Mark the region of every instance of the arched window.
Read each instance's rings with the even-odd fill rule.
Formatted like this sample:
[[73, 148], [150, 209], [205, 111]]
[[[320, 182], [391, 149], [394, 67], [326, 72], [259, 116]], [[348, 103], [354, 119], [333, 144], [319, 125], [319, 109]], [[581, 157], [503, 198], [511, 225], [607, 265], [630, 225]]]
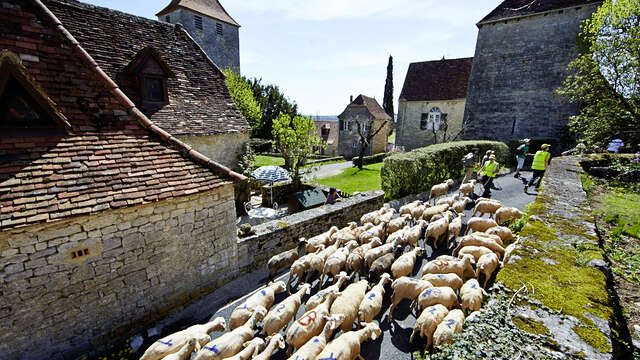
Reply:
[[437, 131], [440, 130], [441, 110], [437, 107], [433, 107], [429, 112], [429, 116], [428, 129], [433, 131]]

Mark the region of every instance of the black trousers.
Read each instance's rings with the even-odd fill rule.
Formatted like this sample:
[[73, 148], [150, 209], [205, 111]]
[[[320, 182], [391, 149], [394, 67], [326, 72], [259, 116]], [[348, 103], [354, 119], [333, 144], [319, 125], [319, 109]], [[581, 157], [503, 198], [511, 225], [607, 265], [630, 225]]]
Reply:
[[485, 197], [489, 196], [491, 194], [491, 190], [493, 183], [494, 178], [486, 175], [484, 175], [481, 180], [484, 188], [484, 191], [482, 196]]
[[533, 175], [527, 186], [532, 186], [532, 185], [537, 178], [538, 180], [536, 187], [537, 188], [539, 188], [541, 181], [542, 177], [544, 176], [545, 170], [533, 170]]

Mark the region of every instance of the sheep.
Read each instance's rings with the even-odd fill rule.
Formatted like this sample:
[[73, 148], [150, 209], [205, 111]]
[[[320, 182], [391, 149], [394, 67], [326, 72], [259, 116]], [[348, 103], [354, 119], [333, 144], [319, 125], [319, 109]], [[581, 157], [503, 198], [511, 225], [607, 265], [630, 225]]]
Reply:
[[514, 242], [505, 248], [505, 252], [503, 258], [503, 260], [501, 264], [501, 268], [505, 266], [509, 261], [514, 250], [519, 247], [519, 239]]
[[461, 199], [458, 200], [451, 205], [451, 207], [456, 213], [461, 214], [466, 209], [466, 205], [473, 200], [466, 196]]
[[387, 224], [393, 219], [396, 213], [395, 209], [392, 208], [386, 212], [382, 214], [381, 214], [374, 219], [374, 225], [379, 225], [383, 223], [386, 225]]
[[454, 194], [454, 195], [442, 198], [439, 199], [436, 203], [436, 205], [446, 204], [449, 206], [450, 206], [459, 199], [459, 195], [458, 194]]
[[377, 217], [387, 211], [385, 208], [382, 208], [365, 214], [361, 216], [360, 221], [361, 224], [363, 225], [367, 223], [373, 223], [376, 217]]
[[465, 236], [471, 230], [476, 231], [483, 232], [489, 228], [497, 226], [497, 223], [492, 219], [489, 218], [471, 217], [467, 223], [467, 227], [464, 234]]
[[514, 207], [503, 207], [499, 209], [498, 209], [495, 214], [495, 219], [498, 224], [501, 224], [509, 220], [518, 219], [523, 216], [523, 212], [518, 209]]
[[458, 299], [454, 290], [449, 287], [444, 286], [442, 287], [431, 287], [424, 290], [418, 297], [416, 302], [419, 308], [424, 308], [433, 305], [437, 304], [441, 304], [450, 309], [458, 306]]
[[356, 234], [357, 224], [354, 222], [350, 222], [347, 226], [339, 230], [331, 235], [331, 244], [338, 242], [340, 244], [345, 244], [351, 241], [359, 239]]
[[476, 278], [480, 279], [481, 274], [484, 278], [484, 282], [482, 287], [485, 288], [487, 283], [498, 266], [499, 262], [498, 256], [493, 253], [489, 253], [491, 254], [486, 254], [480, 257], [477, 262], [476, 269]]
[[226, 323], [224, 317], [216, 317], [213, 321], [203, 324], [198, 324], [164, 337], [153, 343], [142, 355], [141, 360], [156, 360], [161, 359], [172, 353], [177, 352], [187, 344], [190, 339], [197, 339], [196, 345], [200, 347], [212, 340], [208, 334], [214, 331], [222, 331], [226, 329]]
[[496, 234], [490, 234], [486, 232], [487, 231], [483, 232], [477, 231], [479, 232], [475, 232], [465, 236], [467, 236], [467, 237], [483, 239], [487, 239], [492, 240], [502, 247], [504, 247], [503, 241], [502, 240], [500, 236]]
[[422, 217], [425, 210], [431, 206], [428, 204], [422, 204], [413, 208], [411, 212], [411, 215], [414, 220], [417, 220], [421, 218]]
[[430, 282], [423, 280], [419, 280], [409, 277], [401, 277], [393, 281], [391, 285], [393, 292], [391, 298], [391, 304], [387, 318], [388, 322], [392, 322], [392, 315], [395, 308], [403, 299], [410, 299], [414, 300], [421, 293], [426, 289], [433, 286]]
[[387, 225], [387, 230], [386, 228], [387, 235], [391, 234], [401, 229], [406, 225], [408, 224], [411, 219], [411, 215], [402, 215], [390, 221]]
[[485, 233], [488, 234], [492, 235], [496, 235], [501, 238], [502, 246], [504, 243], [508, 243], [511, 241], [515, 238], [513, 234], [509, 228], [508, 227], [500, 226], [496, 226], [498, 227], [493, 227], [486, 230]]
[[488, 248], [501, 257], [503, 257], [504, 253], [504, 249], [496, 240], [489, 238], [474, 236], [463, 236], [460, 240], [457, 246], [452, 253], [456, 256], [462, 248], [468, 246], [482, 246]]
[[244, 344], [243, 343], [244, 349], [233, 356], [223, 359], [226, 360], [244, 360], [253, 359], [255, 355], [262, 351], [265, 346], [265, 340], [261, 338], [254, 338]]
[[393, 252], [385, 254], [378, 258], [373, 262], [369, 268], [369, 274], [368, 278], [371, 280], [377, 280], [384, 273], [389, 271], [396, 258], [402, 254], [403, 250], [402, 246], [398, 245]]
[[257, 322], [263, 319], [267, 311], [263, 306], [256, 306], [250, 318], [242, 326], [238, 327], [231, 331], [224, 334], [208, 343], [199, 351], [197, 353], [194, 360], [208, 360], [221, 359], [232, 356], [240, 352], [244, 343], [252, 338], [254, 334], [254, 328]]
[[485, 212], [489, 214], [489, 218], [500, 208], [502, 207], [502, 204], [497, 202], [491, 201], [479, 201], [481, 202], [476, 202], [476, 204], [474, 208], [472, 216], [475, 217], [476, 213], [480, 213], [480, 217], [484, 216]]
[[381, 329], [376, 322], [364, 324], [363, 328], [359, 330], [346, 332], [328, 344], [317, 357], [318, 360], [331, 359], [352, 360], [358, 358], [362, 359], [360, 352], [361, 343], [370, 338], [374, 341], [381, 333]]
[[460, 276], [454, 273], [449, 273], [445, 274], [426, 274], [422, 276], [422, 280], [430, 282], [433, 286], [438, 287], [442, 287], [444, 286], [452, 288], [455, 291], [459, 290], [463, 285], [463, 281]]
[[426, 274], [439, 274], [454, 273], [464, 280], [469, 277], [471, 277], [475, 274], [471, 265], [471, 258], [466, 256], [461, 259], [456, 259], [455, 261], [443, 260], [438, 260], [438, 259], [430, 261], [423, 266], [422, 271], [423, 276]]
[[[305, 272], [308, 272], [311, 266], [312, 258], [317, 257], [317, 253], [310, 253], [312, 254], [307, 254], [294, 261], [291, 265], [290, 269], [289, 276], [287, 283], [287, 293], [291, 296], [291, 284], [294, 278], [297, 279], [297, 283], [300, 284], [303, 280], [302, 278]], [[321, 246], [316, 251], [320, 251], [325, 248]]]
[[500, 200], [488, 198], [482, 197], [480, 197], [476, 199], [475, 200], [476, 205], [477, 203], [485, 201], [488, 201], [500, 204], [502, 205], [502, 202]]
[[164, 360], [184, 360], [188, 358], [193, 352], [196, 347], [197, 341], [195, 338], [190, 338], [187, 343], [178, 351], [168, 355], [162, 358]]
[[460, 233], [462, 225], [462, 218], [466, 216], [465, 215], [464, 213], [459, 213], [459, 215], [452, 220], [449, 224], [449, 226], [448, 231], [449, 235], [453, 235], [452, 239], [456, 240], [455, 239]]
[[477, 280], [472, 278], [465, 283], [460, 290], [461, 307], [464, 312], [468, 310], [472, 311], [476, 311], [480, 310], [482, 304], [483, 298], [486, 294], [486, 292], [480, 286]]
[[353, 233], [357, 240], [358, 239], [359, 239], [361, 233], [375, 226], [372, 222], [368, 222], [370, 223], [365, 223], [361, 226], [358, 227], [353, 230]]
[[438, 346], [444, 343], [452, 343], [452, 335], [462, 332], [462, 327], [464, 323], [464, 314], [460, 309], [455, 309], [450, 311], [447, 315], [437, 327], [433, 335], [433, 345]]
[[365, 294], [364, 298], [360, 304], [357, 317], [359, 324], [368, 323], [372, 321], [379, 313], [382, 307], [383, 297], [385, 293], [384, 287], [386, 283], [391, 281], [391, 276], [387, 273], [383, 273], [380, 280], [369, 292]]
[[403, 243], [405, 239], [404, 239], [406, 231], [410, 228], [407, 224], [403, 228], [388, 235], [387, 240], [386, 238], [386, 243], [390, 243], [395, 241], [400, 244], [401, 243]]
[[415, 247], [414, 249], [400, 256], [391, 266], [391, 272], [394, 279], [404, 276], [410, 275], [412, 272], [416, 262], [417, 256], [421, 256], [425, 250], [420, 247]]
[[448, 179], [443, 183], [442, 183], [432, 186], [429, 197], [427, 201], [430, 201], [433, 196], [434, 198], [434, 205], [437, 198], [438, 197], [447, 193], [450, 186], [451, 186], [455, 183], [452, 179]]
[[325, 247], [329, 246], [331, 241], [331, 237], [334, 233], [338, 231], [338, 229], [336, 226], [332, 226], [329, 230], [325, 232], [308, 239], [307, 242], [306, 249], [307, 253], [311, 253], [316, 251], [317, 247], [320, 245], [324, 245]]
[[324, 268], [324, 265], [328, 257], [338, 250], [340, 244], [336, 243], [318, 252], [316, 256], [310, 257], [309, 262], [309, 269], [307, 273], [306, 282], [310, 282], [312, 276], [316, 271], [321, 275]]
[[282, 334], [278, 333], [267, 339], [268, 343], [262, 352], [252, 357], [252, 360], [269, 360], [273, 353], [276, 348], [284, 349], [286, 347], [286, 343]]
[[477, 181], [473, 179], [468, 182], [460, 185], [459, 190], [459, 195], [461, 196], [465, 196], [469, 194], [470, 193], [474, 193], [475, 186]]
[[337, 279], [334, 284], [326, 288], [319, 291], [314, 295], [308, 299], [305, 305], [305, 312], [313, 309], [317, 306], [324, 302], [327, 294], [332, 292], [339, 293], [340, 289], [349, 278], [346, 272], [340, 272], [337, 277]]
[[486, 247], [482, 246], [476, 246], [472, 245], [470, 246], [466, 246], [462, 247], [458, 253], [458, 257], [461, 258], [467, 254], [472, 256], [473, 258], [472, 264], [475, 265], [481, 256], [489, 253], [493, 253], [494, 252], [490, 249]]
[[344, 315], [339, 315], [326, 318], [326, 323], [320, 335], [314, 337], [302, 346], [293, 354], [289, 358], [289, 360], [307, 360], [316, 359], [317, 355], [319, 355], [331, 338], [335, 329], [339, 327], [344, 319]]
[[427, 221], [419, 219], [416, 224], [405, 231], [403, 240], [401, 244], [408, 244], [413, 248], [417, 246], [419, 239], [423, 237], [424, 230], [428, 225]]
[[267, 284], [270, 284], [273, 280], [277, 272], [289, 266], [302, 255], [305, 249], [307, 242], [305, 238], [300, 238], [296, 248], [283, 252], [279, 254], [275, 255], [268, 260], [267, 266], [269, 274]]
[[272, 336], [277, 333], [287, 325], [293, 318], [296, 314], [301, 304], [303, 296], [310, 293], [310, 289], [311, 285], [304, 283], [296, 293], [288, 297], [275, 307], [269, 311], [263, 320], [263, 324], [261, 334], [269, 336]]
[[393, 251], [397, 247], [397, 242], [393, 241], [395, 242], [385, 244], [371, 249], [365, 252], [364, 259], [364, 263], [365, 267], [364, 270], [368, 271], [372, 263], [378, 258]]
[[349, 254], [352, 250], [358, 246], [358, 242], [354, 240], [350, 242], [343, 247], [339, 249], [335, 252], [325, 261], [320, 282], [321, 286], [327, 280], [329, 276], [332, 276], [335, 283], [336, 276], [345, 266], [346, 261]]
[[416, 200], [412, 202], [404, 205], [400, 207], [398, 212], [399, 212], [400, 215], [411, 214], [413, 209], [418, 206], [422, 205], [422, 201], [420, 200]]
[[313, 309], [305, 312], [302, 317], [295, 321], [289, 328], [286, 335], [286, 341], [289, 346], [286, 354], [290, 356], [293, 351], [306, 343], [310, 339], [320, 333], [324, 327], [329, 315], [329, 308], [339, 294], [333, 291], [326, 294], [324, 301]]
[[230, 316], [229, 323], [229, 329], [232, 330], [244, 324], [251, 315], [252, 310], [259, 306], [269, 309], [273, 303], [275, 298], [275, 294], [281, 293], [286, 290], [286, 286], [283, 281], [279, 281], [266, 287], [250, 296], [240, 305], [235, 308]]
[[364, 261], [364, 254], [369, 250], [373, 248], [381, 245], [381, 241], [379, 238], [375, 238], [368, 243], [362, 245], [353, 250], [348, 256], [346, 262], [346, 269], [355, 273], [359, 273], [362, 268]]
[[357, 316], [359, 306], [366, 292], [368, 285], [368, 280], [360, 280], [358, 282], [348, 285], [346, 289], [342, 291], [337, 299], [332, 304], [330, 310], [331, 315], [343, 314], [345, 317], [341, 325], [342, 332], [350, 331]]
[[418, 334], [422, 337], [427, 337], [426, 349], [431, 346], [433, 334], [437, 326], [445, 317], [449, 312], [447, 308], [441, 304], [436, 304], [425, 308], [417, 319], [410, 337], [409, 342], [412, 343], [415, 335]]
[[432, 207], [426, 208], [422, 214], [422, 219], [427, 221], [431, 221], [431, 218], [436, 215], [445, 212], [450, 207], [446, 204], [441, 204], [443, 205], [437, 205]]
[[454, 218], [451, 212], [447, 212], [442, 219], [437, 220], [432, 222], [428, 224], [425, 235], [425, 242], [432, 237], [434, 238], [434, 243], [433, 241], [434, 248], [438, 248], [439, 239], [444, 237], [446, 243], [446, 247], [448, 250], [449, 244], [448, 233], [450, 221]]
[[359, 241], [361, 244], [366, 243], [377, 237], [382, 240], [384, 240], [386, 236], [385, 227], [386, 229], [386, 223], [381, 223], [363, 232], [359, 236]]

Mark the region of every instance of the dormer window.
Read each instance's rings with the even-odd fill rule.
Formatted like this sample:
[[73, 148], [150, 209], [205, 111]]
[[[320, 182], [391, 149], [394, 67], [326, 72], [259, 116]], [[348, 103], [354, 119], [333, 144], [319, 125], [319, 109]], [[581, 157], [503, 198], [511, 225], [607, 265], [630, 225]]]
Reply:
[[217, 35], [223, 35], [223, 28], [221, 23], [216, 23], [216, 31]]
[[156, 102], [160, 103], [165, 101], [166, 89], [165, 81], [167, 81], [162, 78], [149, 76], [144, 76], [143, 79], [144, 84], [143, 85], [145, 94], [144, 99], [150, 102]]
[[153, 110], [169, 103], [167, 82], [168, 78], [175, 76], [169, 67], [162, 59], [157, 51], [151, 47], [147, 47], [136, 54], [131, 62], [125, 68], [123, 72], [125, 76], [134, 77], [139, 87], [139, 93], [137, 97], [141, 102], [141, 107], [146, 110]]
[[197, 30], [203, 30], [203, 26], [202, 17], [197, 15], [194, 15], [194, 25]]

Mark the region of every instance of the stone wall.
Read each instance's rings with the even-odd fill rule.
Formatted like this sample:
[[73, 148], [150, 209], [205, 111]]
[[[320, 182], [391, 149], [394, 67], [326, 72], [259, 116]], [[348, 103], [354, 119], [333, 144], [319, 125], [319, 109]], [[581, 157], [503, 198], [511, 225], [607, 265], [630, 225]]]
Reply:
[[99, 349], [191, 300], [203, 296], [237, 275], [237, 250], [233, 186], [229, 184], [204, 193], [50, 223], [18, 228], [0, 232], [0, 327], [6, 330], [0, 334], [0, 358], [41, 359], [69, 358], [78, 352]]
[[233, 133], [219, 134], [208, 136], [181, 136], [177, 138], [185, 142], [204, 155], [217, 162], [234, 170], [238, 170], [238, 161], [239, 157], [242, 153], [244, 144], [249, 140], [249, 133]]
[[[422, 114], [428, 114], [433, 107], [438, 107], [442, 113], [447, 113], [447, 120], [448, 124], [447, 137], [452, 137], [458, 134], [461, 128], [465, 105], [465, 99], [458, 99], [454, 100], [424, 101], [400, 101], [398, 109], [398, 119], [396, 141], [396, 145], [404, 147], [407, 152], [416, 148], [428, 146], [434, 143], [433, 131], [426, 129], [420, 128]], [[440, 143], [444, 132], [442, 131], [436, 131]]]
[[463, 135], [463, 139], [488, 139], [506, 142], [515, 138], [561, 137], [570, 117], [577, 113], [577, 105], [568, 103], [566, 99], [554, 93], [562, 84], [568, 74], [567, 66], [578, 54], [576, 39], [581, 21], [589, 17], [598, 4], [591, 4], [578, 7], [559, 10], [533, 16], [485, 24], [480, 26], [469, 84], [464, 120], [468, 124]]
[[326, 231], [332, 226], [343, 227], [352, 221], [358, 221], [363, 214], [381, 208], [384, 204], [384, 194], [381, 190], [345, 199], [333, 205], [326, 205], [292, 215], [253, 227], [257, 234], [238, 240], [238, 265], [241, 273], [264, 266], [270, 257], [278, 253], [293, 248], [300, 237], [311, 237]]

